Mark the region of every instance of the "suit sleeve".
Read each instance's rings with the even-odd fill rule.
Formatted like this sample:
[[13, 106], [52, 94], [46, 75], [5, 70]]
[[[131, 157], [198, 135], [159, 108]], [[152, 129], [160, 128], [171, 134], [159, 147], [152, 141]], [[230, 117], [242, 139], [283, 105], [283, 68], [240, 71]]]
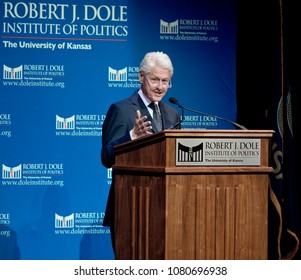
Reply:
[[127, 121], [128, 117], [126, 113], [119, 107], [114, 104], [112, 104], [109, 109], [107, 113], [106, 118], [103, 124], [102, 131], [102, 139], [101, 160], [103, 165], [110, 169], [115, 162], [115, 155], [114, 146], [131, 140]]

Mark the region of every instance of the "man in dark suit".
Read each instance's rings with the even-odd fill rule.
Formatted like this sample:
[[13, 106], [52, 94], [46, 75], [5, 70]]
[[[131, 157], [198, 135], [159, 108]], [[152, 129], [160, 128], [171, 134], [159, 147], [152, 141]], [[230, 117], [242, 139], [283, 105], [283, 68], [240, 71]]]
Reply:
[[[133, 93], [133, 95], [125, 99], [112, 104], [107, 113], [102, 129], [102, 142], [101, 159], [102, 163], [105, 167], [110, 168], [115, 164], [115, 157], [114, 146], [161, 130], [173, 128], [179, 129], [181, 128], [179, 111], [162, 101], [168, 90], [171, 86], [171, 78], [173, 74], [173, 65], [168, 55], [162, 52], [148, 52], [140, 63], [139, 78], [141, 85], [140, 89]], [[113, 202], [114, 204], [113, 181], [109, 194], [103, 226], [110, 226], [113, 245], [114, 250], [114, 223]]]

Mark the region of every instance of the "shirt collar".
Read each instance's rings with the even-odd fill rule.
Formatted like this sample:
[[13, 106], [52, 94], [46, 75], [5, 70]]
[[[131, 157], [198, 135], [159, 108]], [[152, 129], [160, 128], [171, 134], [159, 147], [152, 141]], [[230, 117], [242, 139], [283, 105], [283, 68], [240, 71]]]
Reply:
[[[149, 99], [149, 98], [146, 97], [143, 92], [141, 88], [138, 90], [138, 93], [143, 101], [146, 107], [148, 107], [149, 104], [152, 103]], [[158, 104], [158, 102], [154, 102], [157, 104]]]

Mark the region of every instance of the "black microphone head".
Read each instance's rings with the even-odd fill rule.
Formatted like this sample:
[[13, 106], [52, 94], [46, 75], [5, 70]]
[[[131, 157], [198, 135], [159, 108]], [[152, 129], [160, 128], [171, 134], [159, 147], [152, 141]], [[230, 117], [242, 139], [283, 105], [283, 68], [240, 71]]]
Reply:
[[174, 97], [170, 97], [169, 100], [171, 103], [178, 105], [178, 100]]

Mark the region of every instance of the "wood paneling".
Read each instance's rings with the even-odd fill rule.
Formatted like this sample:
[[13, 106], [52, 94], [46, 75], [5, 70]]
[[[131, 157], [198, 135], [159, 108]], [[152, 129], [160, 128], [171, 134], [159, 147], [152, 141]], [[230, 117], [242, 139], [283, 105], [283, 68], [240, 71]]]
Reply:
[[[189, 131], [173, 131], [162, 133], [127, 143], [116, 148], [117, 161], [113, 169], [116, 197], [115, 206], [116, 248], [115, 255], [117, 259], [181, 259], [185, 260], [200, 259], [214, 260], [255, 259], [267, 259], [268, 193], [268, 173], [272, 171], [268, 164], [268, 155], [270, 132], [248, 131], [249, 132], [225, 131], [212, 133]], [[175, 165], [175, 138], [183, 135], [187, 137], [256, 137], [262, 139], [261, 160], [261, 165], [254, 167], [244, 166], [194, 167], [180, 167]]]

